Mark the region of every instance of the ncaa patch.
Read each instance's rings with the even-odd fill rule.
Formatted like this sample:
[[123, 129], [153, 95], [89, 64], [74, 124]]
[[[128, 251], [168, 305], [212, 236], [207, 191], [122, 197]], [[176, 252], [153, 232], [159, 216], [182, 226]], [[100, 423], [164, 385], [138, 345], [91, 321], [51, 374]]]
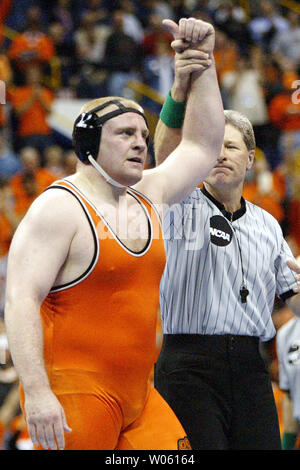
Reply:
[[184, 438], [178, 440], [177, 442], [178, 446], [178, 450], [192, 450], [191, 446], [187, 437], [186, 435]]
[[210, 239], [212, 243], [218, 246], [226, 246], [231, 243], [233, 233], [232, 229], [230, 225], [224, 217], [217, 215], [210, 217]]

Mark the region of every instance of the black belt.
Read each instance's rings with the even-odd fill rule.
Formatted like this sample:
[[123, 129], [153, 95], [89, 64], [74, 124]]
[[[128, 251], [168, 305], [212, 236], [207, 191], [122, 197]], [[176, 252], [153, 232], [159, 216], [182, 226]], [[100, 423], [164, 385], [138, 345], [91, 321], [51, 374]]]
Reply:
[[240, 358], [256, 357], [259, 353], [259, 338], [248, 336], [226, 334], [222, 335], [181, 334], [164, 334], [162, 348], [162, 353], [167, 352], [169, 353], [173, 351], [177, 353], [191, 353], [197, 355], [197, 353], [202, 354], [208, 354], [214, 356], [223, 356], [228, 353], [235, 355]]

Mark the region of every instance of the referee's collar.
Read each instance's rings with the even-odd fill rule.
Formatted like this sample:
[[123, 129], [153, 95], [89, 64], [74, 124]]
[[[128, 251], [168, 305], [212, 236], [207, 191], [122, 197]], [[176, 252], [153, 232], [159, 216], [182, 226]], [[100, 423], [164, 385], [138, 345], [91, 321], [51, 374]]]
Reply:
[[243, 216], [246, 212], [246, 205], [245, 201], [243, 197], [241, 197], [241, 207], [236, 211], [232, 213], [227, 211], [226, 210], [223, 204], [221, 203], [212, 196], [207, 190], [203, 184], [203, 187], [201, 188], [201, 192], [217, 206], [222, 213], [229, 221], [233, 221], [238, 219]]

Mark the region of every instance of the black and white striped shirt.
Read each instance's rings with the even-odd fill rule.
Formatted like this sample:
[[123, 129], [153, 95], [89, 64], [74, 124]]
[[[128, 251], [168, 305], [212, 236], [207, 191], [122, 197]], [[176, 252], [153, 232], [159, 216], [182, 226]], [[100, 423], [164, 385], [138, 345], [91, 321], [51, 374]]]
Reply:
[[[296, 285], [295, 276], [286, 264], [287, 259], [294, 258], [283, 236], [280, 226], [272, 216], [262, 209], [242, 199], [242, 207], [233, 214], [226, 212], [224, 206], [214, 199], [206, 190], [197, 188], [185, 201], [172, 207], [166, 215], [164, 222], [164, 231], [167, 260], [160, 288], [160, 298], [163, 332], [169, 334], [229, 334], [255, 336], [264, 341], [271, 339], [276, 333], [271, 317], [274, 304], [275, 294], [285, 299], [293, 295], [292, 287]], [[242, 302], [240, 291], [244, 283], [249, 292], [246, 302]]]

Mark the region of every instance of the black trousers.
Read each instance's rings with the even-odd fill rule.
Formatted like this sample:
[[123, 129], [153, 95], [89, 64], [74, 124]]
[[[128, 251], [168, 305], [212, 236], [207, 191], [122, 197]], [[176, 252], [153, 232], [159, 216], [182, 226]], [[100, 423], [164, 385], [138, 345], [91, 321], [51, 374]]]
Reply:
[[181, 422], [188, 436], [193, 450], [281, 450], [281, 443], [277, 412], [269, 375], [259, 351], [259, 339], [254, 337], [223, 335], [164, 335], [162, 349], [155, 367], [155, 387], [169, 404]]

